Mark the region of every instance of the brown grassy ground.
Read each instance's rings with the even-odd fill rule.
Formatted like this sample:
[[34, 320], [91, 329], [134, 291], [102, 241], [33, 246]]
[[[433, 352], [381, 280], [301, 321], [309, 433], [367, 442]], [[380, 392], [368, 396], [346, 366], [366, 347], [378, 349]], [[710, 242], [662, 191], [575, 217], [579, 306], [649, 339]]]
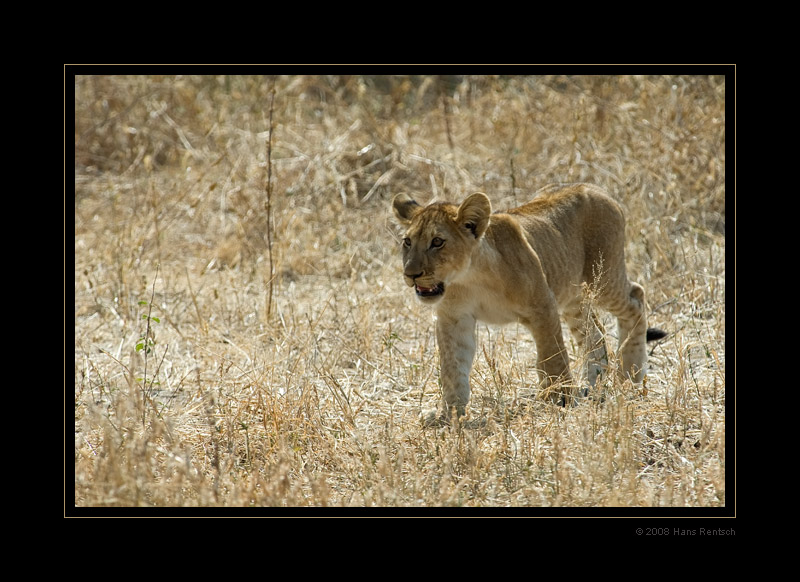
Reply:
[[[720, 77], [233, 77], [75, 77], [75, 199], [74, 506], [261, 506], [726, 507], [725, 276], [725, 79]], [[537, 188], [554, 181], [590, 181], [605, 187], [628, 210], [628, 268], [649, 294], [651, 322], [671, 332], [670, 338], [654, 347], [645, 393], [609, 382], [606, 399], [565, 410], [530, 398], [536, 348], [523, 328], [481, 326], [470, 415], [487, 421], [478, 428], [423, 429], [419, 414], [438, 403], [438, 371], [431, 314], [403, 283], [389, 201], [396, 192], [457, 200], [474, 191], [485, 191], [499, 210], [525, 201]], [[266, 209], [271, 89], [274, 83], [270, 213]]]

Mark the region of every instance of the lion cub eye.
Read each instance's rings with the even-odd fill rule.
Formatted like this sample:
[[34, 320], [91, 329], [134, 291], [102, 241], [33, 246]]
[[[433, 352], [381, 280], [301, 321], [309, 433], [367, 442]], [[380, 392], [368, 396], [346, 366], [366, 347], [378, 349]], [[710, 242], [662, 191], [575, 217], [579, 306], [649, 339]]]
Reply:
[[403, 246], [406, 247], [410, 247], [411, 245], [411, 239], [406, 237], [406, 238], [403, 239]]
[[443, 246], [444, 242], [444, 240], [438, 237], [436, 237], [432, 239], [431, 244], [431, 248], [439, 248]]

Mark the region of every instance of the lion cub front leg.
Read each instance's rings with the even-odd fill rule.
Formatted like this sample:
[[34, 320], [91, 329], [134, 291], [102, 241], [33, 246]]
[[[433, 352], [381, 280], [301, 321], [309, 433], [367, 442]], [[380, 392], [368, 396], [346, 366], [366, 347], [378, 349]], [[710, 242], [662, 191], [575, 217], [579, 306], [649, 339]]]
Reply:
[[563, 339], [558, 312], [554, 304], [550, 309], [545, 308], [540, 310], [532, 319], [522, 321], [533, 334], [537, 351], [537, 366], [540, 378], [540, 386], [544, 389], [549, 389], [557, 382], [561, 382], [561, 390], [551, 390], [549, 394], [550, 399], [565, 406], [572, 402], [576, 388], [573, 384], [569, 368], [569, 359]]
[[475, 329], [476, 321], [472, 315], [464, 315], [460, 317], [447, 316], [439, 312], [436, 324], [436, 331], [440, 360], [440, 375], [443, 393], [444, 419], [449, 419], [452, 413], [454, 408], [458, 417], [465, 414], [470, 395], [469, 377], [476, 349]]

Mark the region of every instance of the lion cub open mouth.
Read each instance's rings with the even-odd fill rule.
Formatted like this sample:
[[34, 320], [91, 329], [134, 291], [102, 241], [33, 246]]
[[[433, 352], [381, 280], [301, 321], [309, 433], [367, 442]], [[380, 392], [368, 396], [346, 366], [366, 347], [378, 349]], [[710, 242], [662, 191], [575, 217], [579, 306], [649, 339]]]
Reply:
[[444, 283], [438, 283], [431, 287], [425, 287], [415, 283], [415, 290], [417, 295], [422, 298], [441, 296], [444, 292]]

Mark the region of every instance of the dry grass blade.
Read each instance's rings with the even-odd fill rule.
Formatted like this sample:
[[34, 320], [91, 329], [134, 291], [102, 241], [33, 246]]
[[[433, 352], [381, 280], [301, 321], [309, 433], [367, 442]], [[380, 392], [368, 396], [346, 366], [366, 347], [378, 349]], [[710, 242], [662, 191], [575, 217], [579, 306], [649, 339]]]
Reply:
[[[725, 205], [725, 78], [712, 76], [589, 76], [481, 77], [279, 76], [267, 78], [224, 76], [79, 76], [75, 78], [75, 506], [227, 507], [726, 507]], [[431, 315], [403, 282], [389, 200], [402, 190], [421, 200], [461, 198], [477, 190], [488, 193], [496, 210], [515, 206], [547, 182], [591, 181], [607, 189], [627, 210], [629, 270], [647, 289], [653, 324], [671, 333], [652, 348], [645, 394], [611, 378], [601, 378], [603, 397], [563, 409], [533, 397], [535, 348], [525, 328], [480, 326], [468, 423], [426, 428], [420, 419], [440, 398], [434, 328]], [[151, 353], [135, 350], [138, 341], [151, 339]], [[600, 323], [612, 337], [617, 327], [604, 318]]]
[[273, 123], [275, 88], [273, 79], [271, 85], [270, 93], [269, 122], [268, 128], [269, 134], [267, 141], [267, 172], [266, 195], [266, 233], [269, 264], [269, 279], [267, 285], [268, 289], [267, 310], [267, 320], [271, 317], [272, 312], [274, 288], [275, 276], [273, 256], [272, 235], [272, 145], [274, 128]]

